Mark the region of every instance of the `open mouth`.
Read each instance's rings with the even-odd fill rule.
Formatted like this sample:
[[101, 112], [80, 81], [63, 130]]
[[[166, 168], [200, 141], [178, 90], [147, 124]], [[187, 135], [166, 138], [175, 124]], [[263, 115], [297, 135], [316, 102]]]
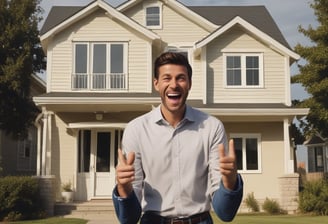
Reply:
[[179, 93], [171, 93], [167, 94], [167, 97], [172, 100], [177, 100], [181, 98], [181, 94]]

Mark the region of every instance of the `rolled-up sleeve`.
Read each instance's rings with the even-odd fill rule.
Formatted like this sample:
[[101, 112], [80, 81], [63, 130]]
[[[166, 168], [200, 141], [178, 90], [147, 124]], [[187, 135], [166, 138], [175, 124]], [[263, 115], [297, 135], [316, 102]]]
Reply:
[[118, 196], [117, 187], [115, 187], [113, 191], [113, 201], [115, 209], [116, 214], [121, 224], [134, 224], [138, 223], [139, 220], [141, 215], [141, 207], [139, 202], [134, 192], [134, 191], [126, 198], [122, 198]]
[[220, 187], [214, 192], [212, 203], [213, 208], [218, 217], [223, 221], [227, 222], [232, 221], [236, 214], [241, 202], [243, 195], [243, 182], [242, 177], [238, 173], [237, 179], [237, 183], [235, 189], [233, 191], [226, 189], [222, 183], [221, 181]]

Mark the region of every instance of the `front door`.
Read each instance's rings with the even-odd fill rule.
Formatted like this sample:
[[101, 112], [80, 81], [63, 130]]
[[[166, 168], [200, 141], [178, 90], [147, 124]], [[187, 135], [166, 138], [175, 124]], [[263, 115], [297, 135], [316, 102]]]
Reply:
[[92, 194], [94, 198], [106, 198], [111, 197], [113, 188], [115, 184], [115, 131], [107, 131], [92, 131], [92, 136], [90, 166], [91, 167], [90, 172], [90, 187]]

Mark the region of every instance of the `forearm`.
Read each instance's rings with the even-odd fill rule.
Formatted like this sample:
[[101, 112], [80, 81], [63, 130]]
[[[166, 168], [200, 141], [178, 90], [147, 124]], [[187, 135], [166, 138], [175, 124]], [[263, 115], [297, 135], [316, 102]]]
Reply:
[[133, 190], [128, 197], [124, 198], [119, 197], [118, 195], [117, 187], [115, 187], [113, 191], [113, 201], [115, 209], [116, 214], [121, 224], [136, 224], [140, 218], [141, 214], [141, 207], [139, 202]]
[[237, 179], [236, 186], [234, 191], [231, 191], [223, 187], [222, 181], [220, 188], [214, 192], [212, 203], [213, 208], [215, 212], [220, 219], [224, 221], [232, 221], [236, 214], [242, 200], [243, 194], [243, 182], [241, 177], [238, 173]]

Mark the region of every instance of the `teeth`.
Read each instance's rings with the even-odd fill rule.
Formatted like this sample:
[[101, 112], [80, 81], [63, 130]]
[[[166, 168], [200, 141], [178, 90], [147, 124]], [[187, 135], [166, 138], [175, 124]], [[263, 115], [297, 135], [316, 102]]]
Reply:
[[172, 96], [172, 97], [181, 95], [177, 93], [169, 93], [168, 96]]

